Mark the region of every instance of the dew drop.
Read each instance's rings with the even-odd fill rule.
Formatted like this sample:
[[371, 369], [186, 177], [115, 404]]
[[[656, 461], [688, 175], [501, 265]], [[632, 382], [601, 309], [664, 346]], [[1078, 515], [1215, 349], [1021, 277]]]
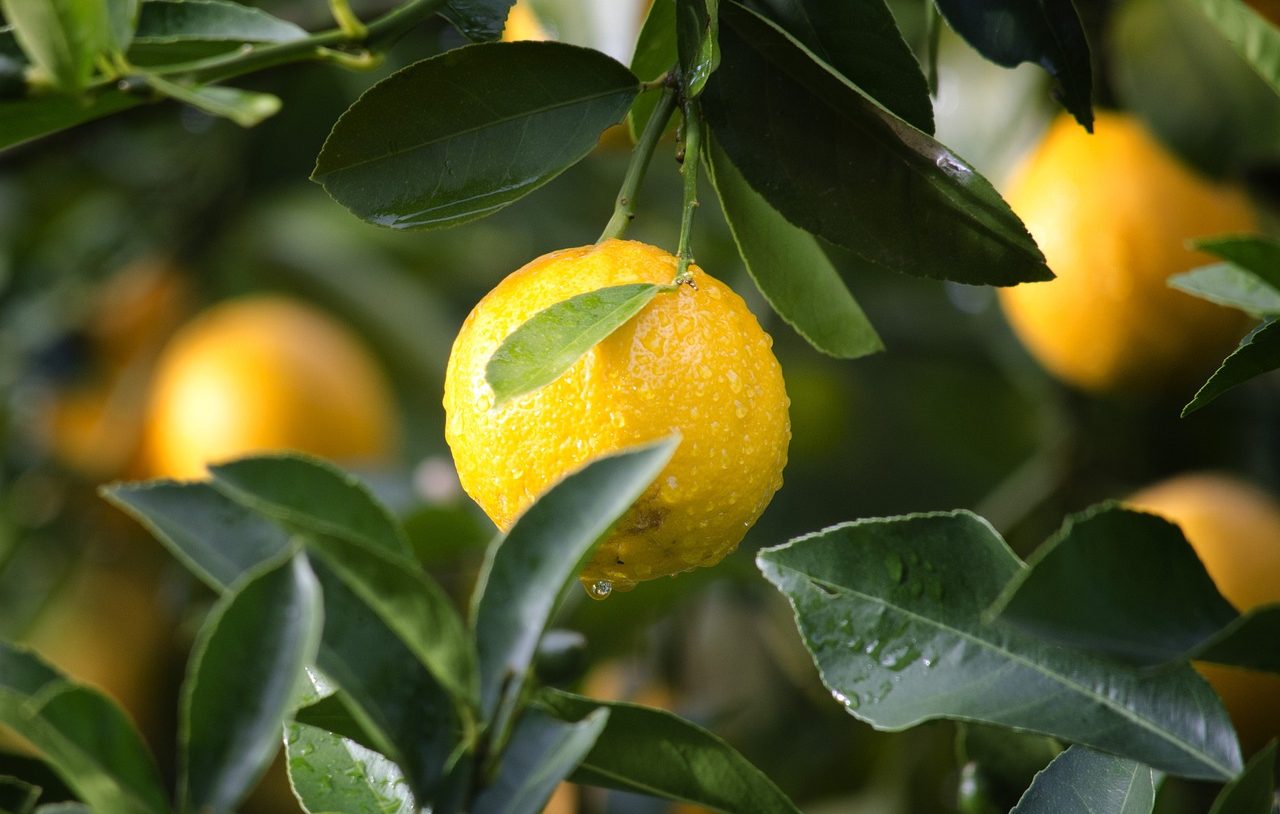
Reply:
[[901, 557], [895, 553], [891, 552], [886, 554], [885, 559], [885, 564], [887, 568], [890, 579], [895, 582], [899, 582], [903, 579], [905, 572]]
[[595, 600], [602, 601], [608, 598], [613, 590], [613, 584], [608, 580], [601, 579], [584, 586], [589, 597]]

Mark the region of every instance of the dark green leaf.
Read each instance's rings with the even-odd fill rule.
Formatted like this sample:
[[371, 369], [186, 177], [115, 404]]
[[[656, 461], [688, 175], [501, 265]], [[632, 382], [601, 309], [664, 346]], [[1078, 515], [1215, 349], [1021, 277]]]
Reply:
[[41, 788], [15, 777], [0, 775], [0, 812], [7, 814], [29, 814], [32, 810], [41, 793]]
[[138, 105], [148, 100], [144, 97], [112, 88], [93, 93], [84, 99], [60, 95], [48, 95], [10, 101], [0, 101], [0, 151], [36, 138], [58, 132]]
[[1053, 277], [1030, 235], [990, 184], [954, 153], [888, 112], [822, 63], [772, 23], [732, 2], [721, 9], [722, 64], [709, 82], [702, 103], [718, 143], [754, 189], [791, 222], [887, 269], [960, 282], [1005, 285]]
[[286, 726], [289, 776], [295, 794], [308, 812], [342, 812], [346, 814], [417, 814], [418, 810], [398, 767], [382, 755], [349, 740], [311, 726], [295, 723]]
[[1280, 289], [1280, 244], [1267, 238], [1253, 235], [1217, 237], [1196, 241], [1195, 248], [1214, 255], [1252, 273], [1275, 288]]
[[972, 763], [983, 778], [1007, 795], [1001, 799], [1012, 799], [1022, 794], [1036, 775], [1064, 750], [1062, 745], [1052, 738], [1024, 733], [1013, 732], [988, 725], [970, 723], [959, 725], [957, 739], [957, 755], [959, 764]]
[[1079, 746], [1072, 746], [1060, 755], [1037, 777], [1010, 814], [1150, 814], [1155, 804], [1155, 783], [1151, 769], [1134, 761], [1101, 753]]
[[160, 45], [189, 42], [217, 42], [234, 44], [253, 43], [286, 42], [306, 38], [307, 32], [294, 24], [275, 17], [257, 8], [225, 0], [145, 0], [142, 5], [134, 41], [135, 45]]
[[36, 809], [36, 814], [94, 814], [93, 810], [88, 806], [80, 803], [72, 802], [61, 802], [42, 805]]
[[520, 697], [539, 640], [594, 547], [664, 468], [677, 446], [678, 438], [671, 438], [595, 460], [558, 483], [523, 514], [507, 534], [492, 545], [474, 595], [474, 627], [479, 656], [481, 710], [490, 721], [500, 705], [508, 707]]
[[1243, 773], [1225, 787], [1214, 803], [1209, 814], [1273, 814], [1275, 803], [1275, 781], [1276, 741], [1273, 741], [1251, 758]]
[[558, 784], [574, 770], [590, 750], [605, 727], [610, 714], [608, 709], [600, 708], [576, 722], [566, 723], [535, 708], [525, 711], [503, 753], [501, 767], [493, 784], [483, 789], [476, 797], [472, 810], [476, 814], [537, 814], [542, 811]]
[[30, 742], [77, 795], [95, 810], [125, 814], [161, 814], [169, 809], [156, 767], [140, 736], [118, 706], [97, 690], [73, 683], [31, 651], [0, 642], [0, 722]]
[[202, 627], [194, 645], [183, 690], [180, 741], [184, 748], [179, 797], [184, 811], [214, 814], [234, 811], [264, 773], [278, 749], [281, 729], [306, 676], [305, 667], [316, 659], [322, 628], [322, 602], [319, 586], [304, 556], [299, 554], [254, 576], [221, 597]]
[[1060, 101], [1087, 130], [1092, 130], [1092, 72], [1089, 45], [1081, 22], [1072, 0], [975, 0], [936, 0], [936, 5], [953, 29], [990, 61], [1005, 67], [1013, 67], [1024, 62], [1039, 64], [1054, 78]]
[[86, 86], [92, 74], [95, 60], [108, 46], [110, 38], [107, 4], [100, 0], [0, 0], [0, 9], [13, 29], [19, 43], [33, 65], [41, 69], [58, 88], [69, 93], [77, 93]]
[[1117, 6], [1111, 17], [1108, 55], [1116, 93], [1123, 107], [1141, 116], [1158, 137], [1178, 154], [1210, 174], [1234, 174], [1260, 160], [1268, 160], [1280, 155], [1280, 96], [1250, 68], [1225, 40], [1215, 35], [1195, 0], [1130, 0]]
[[[1024, 568], [1005, 586], [991, 613], [1036, 635], [1069, 646], [1152, 665], [1178, 659], [1234, 621], [1238, 613], [1220, 593], [1177, 525], [1155, 515], [1105, 504], [1067, 519], [1061, 531], [1037, 550]], [[1161, 563], [1158, 571], [1150, 569], [1149, 563]]]
[[379, 502], [358, 478], [323, 460], [295, 453], [244, 458], [210, 467], [214, 488], [239, 504], [292, 527], [319, 534], [335, 536], [395, 554], [409, 555], [411, 551], [402, 528], [387, 508]]
[[671, 286], [639, 283], [607, 287], [577, 295], [541, 310], [507, 336], [486, 363], [486, 380], [495, 394], [494, 409], [500, 408], [505, 402], [551, 383], [593, 347], [623, 325], [647, 305], [659, 292], [674, 290]]
[[427, 228], [452, 226], [489, 215], [531, 192], [588, 154], [605, 128], [621, 120], [639, 89], [636, 78], [625, 68], [600, 52], [553, 42], [483, 43], [453, 50], [406, 67], [371, 87], [336, 123], [319, 156], [313, 176], [333, 198], [364, 220], [391, 228]]
[[684, 93], [690, 99], [695, 98], [701, 94], [709, 77], [719, 64], [720, 58], [718, 39], [718, 12], [719, 0], [675, 0], [677, 50]]
[[601, 701], [544, 688], [536, 701], [559, 717], [570, 720], [580, 720], [595, 710], [608, 709], [608, 723], [572, 778], [575, 782], [639, 793], [706, 806], [725, 811], [759, 814], [797, 814], [798, 808], [763, 773], [717, 736], [669, 712], [631, 704]]
[[243, 127], [253, 127], [278, 112], [281, 107], [281, 100], [274, 95], [247, 91], [231, 87], [187, 85], [150, 74], [145, 81], [156, 91], [211, 115], [228, 119]]
[[779, 315], [818, 350], [839, 358], [857, 358], [884, 349], [880, 338], [813, 236], [789, 223], [751, 188], [717, 145], [712, 141], [708, 154], [712, 180], [743, 261], [760, 291]]
[[902, 119], [921, 131], [932, 134], [934, 129], [932, 104], [927, 83], [916, 58], [902, 37], [892, 13], [882, 0], [862, 0], [858, 2], [843, 0], [758, 0], [769, 16], [816, 56]]
[[1245, 61], [1276, 93], [1280, 95], [1280, 31], [1247, 4], [1230, 0], [1195, 0], [1198, 9]]
[[1209, 640], [1199, 644], [1195, 650], [1188, 653], [1183, 657], [1250, 669], [1280, 673], [1280, 651], [1274, 645], [1280, 638], [1280, 603], [1255, 607], [1239, 617]]
[[102, 496], [139, 521], [189, 570], [217, 592], [224, 591], [248, 572], [265, 562], [278, 559], [289, 547], [288, 533], [252, 513], [204, 483], [181, 483], [170, 481], [156, 481], [148, 483], [110, 485], [101, 490]]
[[1280, 325], [1273, 319], [1261, 324], [1242, 340], [1238, 346], [1204, 384], [1181, 412], [1184, 417], [1208, 404], [1230, 389], [1251, 379], [1280, 367]]
[[353, 742], [370, 750], [375, 750], [375, 739], [369, 735], [351, 712], [348, 702], [344, 701], [340, 693], [335, 693], [300, 708], [295, 712], [294, 719], [297, 723], [316, 728]]
[[[630, 66], [633, 74], [644, 81], [654, 81], [675, 66], [677, 58], [675, 0], [654, 0], [647, 12], [644, 23], [640, 32]], [[628, 115], [628, 125], [633, 141], [638, 139], [653, 112], [662, 90], [654, 89], [640, 94], [634, 102]]]
[[757, 560], [766, 577], [790, 598], [801, 632], [827, 686], [850, 713], [880, 729], [900, 730], [937, 717], [983, 722], [1052, 736], [1126, 756], [1173, 774], [1220, 780], [1233, 776], [1241, 765], [1239, 746], [1227, 715], [1207, 684], [1185, 663], [1150, 672], [1106, 657], [1060, 648], [1003, 623], [986, 624], [983, 614], [1024, 566], [986, 522], [966, 511], [869, 520], [840, 525], [761, 552]]
[[502, 34], [507, 17], [514, 0], [449, 0], [440, 13], [445, 17], [465, 36], [474, 41], [488, 41], [498, 39]]
[[1171, 276], [1167, 281], [1171, 287], [1220, 305], [1236, 308], [1258, 316], [1269, 314], [1280, 314], [1280, 291], [1254, 273], [1231, 263], [1218, 263], [1197, 268], [1191, 271]]

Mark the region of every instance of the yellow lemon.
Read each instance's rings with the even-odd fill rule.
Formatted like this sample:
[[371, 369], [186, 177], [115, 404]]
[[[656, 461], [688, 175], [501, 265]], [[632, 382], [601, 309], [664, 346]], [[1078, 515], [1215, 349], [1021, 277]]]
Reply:
[[261, 296], [230, 301], [210, 309], [177, 332], [159, 360], [150, 396], [146, 448], [150, 475], [180, 478], [201, 477], [207, 463], [253, 453], [293, 449], [353, 465], [374, 465], [389, 458], [397, 437], [393, 401], [388, 383], [366, 346], [339, 322], [306, 305], [283, 297]]
[[581, 575], [584, 585], [627, 591], [638, 582], [716, 563], [736, 546], [779, 488], [790, 436], [788, 400], [771, 341], [739, 296], [696, 266], [691, 266], [694, 284], [659, 296], [549, 385], [496, 407], [485, 377], [486, 362], [503, 340], [534, 314], [559, 301], [603, 287], [634, 283], [668, 284], [675, 276], [677, 258], [659, 248], [632, 241], [610, 240], [597, 245], [561, 250], [542, 256], [508, 276], [475, 307], [463, 325], [450, 354], [445, 385], [446, 434], [463, 487], [504, 531], [547, 488], [594, 457], [679, 432], [683, 438], [670, 463], [597, 551]]
[[537, 41], [545, 41], [551, 38], [526, 0], [518, 0], [511, 8], [507, 17], [502, 34], [502, 42], [512, 42], [528, 40]]
[[[1270, 496], [1249, 484], [1221, 474], [1201, 473], [1175, 477], [1138, 492], [1127, 501], [1130, 505], [1162, 516], [1179, 525], [1222, 594], [1242, 612], [1266, 603], [1280, 602], [1280, 507]], [[1247, 751], [1255, 750], [1280, 733], [1280, 675], [1207, 664], [1196, 665], [1222, 697]]]
[[1202, 179], [1164, 150], [1136, 120], [1123, 114], [1099, 112], [1092, 137], [1066, 116], [1059, 118], [1016, 175], [1006, 198], [1036, 239], [1057, 279], [1000, 290], [1000, 302], [1016, 334], [1045, 368], [1064, 381], [1089, 392], [1156, 390], [1187, 385], [1221, 359], [1245, 331], [1250, 320], [1239, 311], [1214, 305], [1168, 287], [1167, 277], [1213, 261], [1211, 257], [1187, 249], [1188, 239], [1257, 230], [1257, 222], [1245, 196], [1238, 189]]

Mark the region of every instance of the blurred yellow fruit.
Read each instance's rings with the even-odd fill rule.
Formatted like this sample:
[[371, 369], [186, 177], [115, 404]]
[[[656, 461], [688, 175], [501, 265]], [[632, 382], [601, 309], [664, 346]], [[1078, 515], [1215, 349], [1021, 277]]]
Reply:
[[511, 42], [528, 40], [543, 41], [551, 39], [527, 0], [519, 0], [510, 8], [502, 34], [502, 41]]
[[598, 664], [592, 668], [583, 681], [582, 693], [588, 697], [598, 700], [630, 703], [668, 711], [676, 711], [676, 699], [672, 690], [665, 682], [655, 679], [648, 671], [635, 669], [625, 660], [615, 659]]
[[1041, 247], [1057, 279], [1000, 290], [1000, 301], [1016, 334], [1048, 371], [1078, 388], [1097, 393], [1162, 389], [1190, 384], [1228, 352], [1250, 323], [1243, 313], [1214, 305], [1168, 287], [1167, 277], [1213, 261], [1209, 256], [1186, 249], [1188, 239], [1257, 230], [1257, 221], [1243, 192], [1197, 176], [1163, 149], [1135, 119], [1123, 114], [1099, 112], [1092, 137], [1067, 116], [1060, 117], [1020, 169], [1006, 197]]
[[556, 788], [552, 796], [543, 810], [542, 814], [574, 814], [578, 811], [577, 790], [573, 785], [567, 782], [561, 782]]
[[503, 530], [547, 488], [592, 458], [679, 432], [683, 437], [672, 461], [598, 549], [580, 577], [589, 589], [602, 580], [594, 595], [632, 588], [637, 582], [716, 563], [736, 546], [780, 486], [790, 435], [787, 395], [771, 341], [738, 295], [692, 265], [695, 286], [658, 294], [640, 313], [591, 350], [551, 384], [497, 407], [484, 373], [489, 357], [506, 337], [537, 312], [570, 297], [604, 287], [634, 283], [671, 283], [678, 260], [659, 248], [632, 241], [612, 240], [544, 255], [508, 276], [473, 309], [454, 343], [445, 381], [446, 435], [464, 488]]
[[[1143, 490], [1128, 499], [1130, 505], [1162, 516], [1179, 525], [1222, 594], [1242, 612], [1266, 603], [1280, 602], [1280, 507], [1273, 498], [1252, 485], [1225, 475], [1201, 472], [1172, 478]], [[1196, 665], [1222, 697], [1247, 751], [1252, 752], [1280, 733], [1280, 676], [1208, 664]]]
[[145, 449], [150, 475], [180, 478], [203, 477], [207, 463], [258, 452], [294, 449], [353, 465], [375, 465], [390, 457], [396, 441], [395, 415], [390, 387], [370, 352], [353, 333], [332, 318], [300, 302], [277, 296], [259, 296], [230, 301], [208, 310], [177, 333], [160, 358], [150, 396]]

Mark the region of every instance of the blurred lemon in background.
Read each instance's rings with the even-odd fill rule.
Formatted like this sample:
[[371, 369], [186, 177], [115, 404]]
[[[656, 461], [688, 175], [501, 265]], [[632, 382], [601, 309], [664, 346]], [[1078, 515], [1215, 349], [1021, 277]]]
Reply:
[[[1260, 605], [1280, 602], [1280, 503], [1253, 485], [1225, 475], [1210, 473], [1181, 475], [1149, 487], [1130, 497], [1126, 502], [1133, 507], [1158, 514], [1179, 525], [1223, 596], [1243, 612]], [[1235, 724], [1247, 753], [1262, 747], [1269, 739], [1280, 735], [1280, 675], [1200, 663], [1197, 667], [1221, 696]]]
[[510, 8], [502, 34], [502, 41], [511, 42], [527, 40], [540, 41], [551, 39], [527, 0], [519, 0]]
[[179, 478], [202, 477], [207, 463], [262, 451], [295, 450], [325, 457], [350, 466], [376, 466], [391, 458], [398, 437], [392, 390], [371, 353], [353, 333], [331, 317], [303, 303], [277, 296], [256, 296], [222, 303], [205, 312], [176, 333], [160, 358], [151, 389], [144, 451], [149, 475]]
[[1016, 334], [1045, 368], [1067, 383], [1093, 393], [1163, 389], [1190, 384], [1226, 354], [1247, 328], [1250, 320], [1240, 312], [1211, 304], [1167, 287], [1167, 277], [1213, 260], [1185, 247], [1188, 239], [1257, 230], [1257, 221], [1242, 191], [1201, 178], [1163, 149], [1136, 120], [1124, 114], [1098, 112], [1093, 136], [1065, 115], [1059, 117], [1017, 173], [1006, 197], [1037, 241], [1057, 279], [999, 290], [1000, 302]]

